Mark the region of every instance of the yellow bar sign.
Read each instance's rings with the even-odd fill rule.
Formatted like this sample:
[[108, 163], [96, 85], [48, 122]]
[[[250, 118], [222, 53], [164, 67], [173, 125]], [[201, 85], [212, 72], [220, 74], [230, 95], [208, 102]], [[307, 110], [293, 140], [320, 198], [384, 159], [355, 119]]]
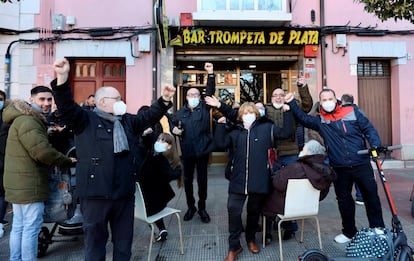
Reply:
[[180, 32], [183, 45], [251, 45], [258, 46], [281, 45], [319, 45], [319, 31], [314, 29], [292, 29], [270, 30], [250, 30], [224, 29], [215, 29], [213, 30], [200, 28], [192, 29], [191, 30], [186, 28]]

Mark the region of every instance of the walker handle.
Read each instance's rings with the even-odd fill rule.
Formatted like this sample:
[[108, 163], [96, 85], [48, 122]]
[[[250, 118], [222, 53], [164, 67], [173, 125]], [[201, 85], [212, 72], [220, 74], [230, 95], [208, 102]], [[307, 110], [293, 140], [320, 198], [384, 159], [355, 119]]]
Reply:
[[[395, 145], [391, 146], [380, 146], [375, 149], [379, 152], [385, 152], [394, 150], [399, 149], [403, 148], [402, 147], [402, 145]], [[364, 154], [368, 154], [371, 149], [368, 149], [364, 150], [360, 150], [356, 153], [360, 155]]]

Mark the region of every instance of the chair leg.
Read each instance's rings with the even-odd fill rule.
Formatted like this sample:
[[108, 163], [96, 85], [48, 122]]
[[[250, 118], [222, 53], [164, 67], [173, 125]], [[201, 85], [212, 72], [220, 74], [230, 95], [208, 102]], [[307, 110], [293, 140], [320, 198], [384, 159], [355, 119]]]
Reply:
[[278, 231], [279, 245], [280, 257], [280, 261], [283, 261], [283, 255], [282, 244], [281, 229], [281, 224], [283, 221], [283, 219], [281, 219], [278, 223]]
[[175, 214], [177, 218], [179, 228], [180, 242], [180, 247], [181, 255], [183, 255], [184, 254], [183, 245], [182, 227], [181, 226], [180, 216], [179, 213], [175, 213]]
[[266, 227], [266, 218], [263, 214], [262, 216], [262, 238], [263, 248], [265, 248], [265, 243]]
[[304, 220], [306, 219], [302, 219], [301, 222], [301, 235], [300, 242], [303, 243], [303, 239], [304, 229]]
[[152, 246], [154, 238], [154, 224], [152, 223], [150, 223], [151, 228], [151, 232], [150, 243], [148, 253], [148, 259], [146, 260], [150, 261], [151, 255]]
[[323, 247], [322, 246], [321, 236], [320, 229], [319, 221], [317, 217], [316, 216], [314, 217], [317, 225], [317, 228], [319, 243], [321, 251]]

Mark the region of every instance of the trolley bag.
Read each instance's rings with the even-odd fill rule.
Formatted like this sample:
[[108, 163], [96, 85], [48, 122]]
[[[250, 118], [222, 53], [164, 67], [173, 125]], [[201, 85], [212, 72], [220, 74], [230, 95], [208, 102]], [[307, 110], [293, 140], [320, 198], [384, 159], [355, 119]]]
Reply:
[[394, 260], [392, 259], [386, 259], [389, 257], [393, 257], [394, 253], [394, 249], [393, 242], [392, 233], [389, 229], [385, 228], [361, 228], [353, 238], [346, 248], [346, 257], [371, 258], [386, 258], [383, 260]]

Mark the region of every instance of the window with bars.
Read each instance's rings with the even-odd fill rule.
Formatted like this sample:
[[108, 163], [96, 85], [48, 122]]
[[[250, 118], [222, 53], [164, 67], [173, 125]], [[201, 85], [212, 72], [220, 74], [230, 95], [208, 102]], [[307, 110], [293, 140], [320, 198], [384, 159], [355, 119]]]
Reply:
[[389, 61], [381, 60], [359, 60], [358, 63], [357, 70], [358, 76], [390, 76], [390, 65]]

